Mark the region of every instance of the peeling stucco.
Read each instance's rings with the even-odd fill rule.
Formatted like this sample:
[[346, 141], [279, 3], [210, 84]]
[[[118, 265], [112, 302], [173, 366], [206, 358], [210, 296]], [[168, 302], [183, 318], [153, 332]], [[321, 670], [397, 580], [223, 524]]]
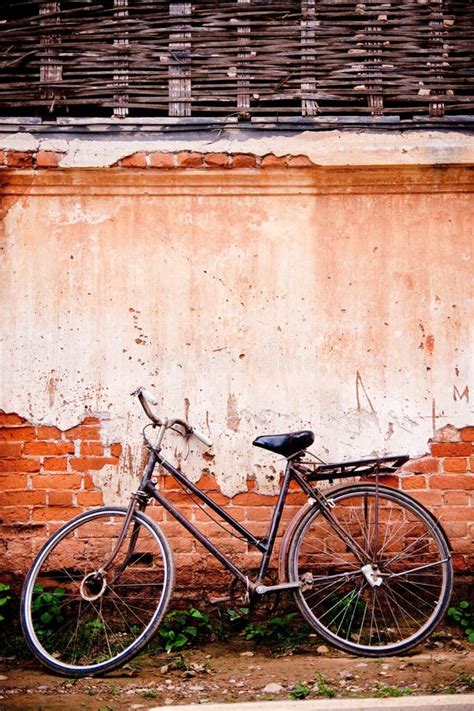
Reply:
[[[128, 396], [140, 384], [155, 390], [162, 416], [185, 416], [215, 441], [211, 462], [202, 445], [195, 441], [188, 458], [182, 441], [172, 432], [167, 442], [170, 453], [181, 453], [181, 465], [196, 480], [207, 467], [227, 495], [245, 489], [247, 479], [256, 476], [258, 489], [272, 492], [281, 461], [249, 444], [257, 434], [312, 428], [316, 435], [314, 450], [322, 456], [337, 459], [383, 452], [424, 453], [429, 436], [445, 423], [461, 426], [472, 423], [471, 249], [473, 216], [472, 194], [443, 182], [443, 170], [432, 182], [439, 190], [365, 194], [358, 188], [334, 194], [265, 176], [255, 193], [230, 176], [222, 192], [223, 177], [216, 173], [213, 189], [204, 194], [197, 181], [173, 175], [171, 193], [164, 182], [137, 189], [128, 180], [120, 194], [99, 194], [108, 171], [74, 171], [67, 187], [51, 182], [19, 196], [5, 207], [2, 267], [2, 408], [65, 430], [89, 415], [100, 417], [105, 441], [123, 443], [120, 469], [106, 468], [94, 475], [107, 501], [125, 501], [138, 476], [142, 454], [141, 429], [146, 421], [137, 402]], [[386, 174], [387, 185], [397, 180], [397, 168]], [[359, 169], [354, 169], [352, 183], [359, 184]]]
[[189, 137], [176, 134], [171, 138], [167, 135], [152, 138], [127, 136], [106, 138], [102, 136], [80, 136], [64, 138], [24, 133], [0, 134], [0, 150], [37, 151], [52, 151], [64, 154], [59, 163], [60, 167], [104, 167], [111, 166], [124, 157], [140, 151], [156, 151], [163, 152], [192, 151], [206, 153], [246, 153], [261, 156], [272, 153], [277, 156], [290, 155], [306, 155], [315, 165], [412, 165], [467, 164], [474, 162], [474, 137], [467, 133], [452, 131], [417, 130], [372, 132], [363, 130], [353, 131], [330, 130], [322, 132], [306, 132], [290, 135], [232, 133], [223, 131]]

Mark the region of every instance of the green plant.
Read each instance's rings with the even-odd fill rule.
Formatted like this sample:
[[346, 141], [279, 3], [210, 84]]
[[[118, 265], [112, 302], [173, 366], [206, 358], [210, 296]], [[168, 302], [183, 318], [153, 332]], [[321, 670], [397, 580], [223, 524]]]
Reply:
[[318, 673], [316, 679], [316, 686], [318, 695], [323, 696], [327, 698], [335, 698], [335, 692], [330, 682], [326, 680], [322, 674]]
[[290, 693], [290, 698], [296, 700], [305, 699], [311, 692], [310, 688], [302, 682], [298, 682], [294, 687], [294, 688]]
[[463, 600], [455, 607], [451, 607], [448, 609], [447, 616], [455, 622], [461, 627], [468, 638], [469, 642], [474, 643], [474, 610], [472, 610], [469, 601]]
[[470, 673], [465, 671], [461, 671], [457, 679], [456, 680], [457, 683], [461, 685], [466, 686], [470, 689], [474, 689], [474, 675], [470, 674]]
[[374, 692], [374, 696], [378, 698], [401, 697], [411, 695], [413, 692], [411, 688], [407, 687], [386, 686], [382, 684], [377, 684], [377, 688]]
[[142, 696], [145, 698], [155, 698], [158, 696], [158, 692], [156, 690], [150, 689], [149, 690], [145, 690], [142, 692]]
[[360, 599], [358, 592], [354, 589], [341, 597], [333, 594], [328, 601], [332, 616], [331, 618], [333, 626], [338, 629], [338, 633], [342, 632], [343, 635], [349, 635], [352, 628], [358, 629], [365, 613], [366, 609], [366, 605], [364, 601]]
[[35, 623], [35, 629], [38, 636], [43, 637], [52, 634], [63, 620], [62, 611], [62, 600], [65, 594], [65, 590], [59, 587], [52, 590], [45, 590], [41, 584], [34, 585], [34, 595], [32, 603], [32, 612]]
[[[4, 583], [0, 583], [0, 608], [4, 608], [11, 599], [11, 596], [7, 594], [10, 590], [10, 586]], [[4, 617], [0, 612], [0, 622], [4, 621]]]
[[[301, 623], [296, 613], [290, 613], [285, 615], [273, 617], [268, 621], [261, 623], [249, 622], [245, 628], [245, 635], [247, 640], [251, 640], [258, 644], [266, 644], [273, 647], [284, 648], [293, 647], [306, 642], [309, 636], [310, 629], [305, 623]], [[294, 623], [296, 617], [298, 622]]]
[[196, 642], [198, 638], [203, 637], [209, 634], [211, 630], [211, 626], [207, 615], [194, 608], [187, 610], [176, 610], [167, 614], [158, 632], [162, 640], [164, 649], [168, 652], [179, 650]]
[[240, 607], [236, 609], [232, 608], [223, 609], [219, 609], [216, 617], [213, 621], [213, 633], [218, 640], [226, 640], [233, 634], [241, 629], [245, 624], [245, 617], [249, 611], [249, 607]]

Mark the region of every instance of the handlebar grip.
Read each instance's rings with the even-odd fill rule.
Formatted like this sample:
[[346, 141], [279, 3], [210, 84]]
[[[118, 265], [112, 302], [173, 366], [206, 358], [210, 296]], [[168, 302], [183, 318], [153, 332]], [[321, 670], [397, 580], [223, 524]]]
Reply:
[[152, 405], [157, 406], [158, 402], [154, 396], [150, 391], [143, 387], [140, 388], [140, 393], [144, 398], [146, 401]]
[[193, 427], [192, 428], [192, 432], [194, 436], [198, 439], [205, 445], [208, 447], [212, 447], [212, 441], [197, 429]]

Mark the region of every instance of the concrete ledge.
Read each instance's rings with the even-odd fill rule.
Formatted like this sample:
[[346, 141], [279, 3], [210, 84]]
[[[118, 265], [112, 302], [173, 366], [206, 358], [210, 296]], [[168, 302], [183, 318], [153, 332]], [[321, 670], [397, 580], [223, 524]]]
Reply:
[[289, 700], [281, 701], [268, 701], [237, 703], [213, 704], [199, 704], [153, 707], [148, 711], [160, 711], [164, 709], [178, 711], [225, 711], [346, 711], [368, 711], [374, 709], [385, 711], [400, 711], [400, 709], [436, 709], [436, 711], [474, 711], [474, 693], [465, 695], [409, 696], [385, 699], [376, 698], [358, 699], [333, 699], [294, 701]]

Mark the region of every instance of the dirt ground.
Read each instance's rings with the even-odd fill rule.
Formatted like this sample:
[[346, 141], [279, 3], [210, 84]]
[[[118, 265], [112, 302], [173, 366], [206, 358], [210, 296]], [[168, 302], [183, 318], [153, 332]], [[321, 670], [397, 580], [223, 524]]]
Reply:
[[474, 646], [448, 634], [437, 633], [436, 637], [407, 656], [370, 659], [350, 656], [320, 644], [316, 640], [301, 649], [278, 653], [267, 648], [259, 648], [239, 637], [227, 643], [215, 643], [184, 651], [180, 654], [145, 653], [122, 669], [102, 678], [86, 678], [77, 681], [56, 676], [42, 669], [31, 659], [20, 659], [14, 656], [0, 658], [0, 711], [19, 709], [23, 711], [110, 711], [142, 709], [183, 703], [230, 702], [289, 698], [304, 686], [303, 692], [308, 698], [377, 696], [381, 697], [433, 693], [468, 693], [474, 689]]

